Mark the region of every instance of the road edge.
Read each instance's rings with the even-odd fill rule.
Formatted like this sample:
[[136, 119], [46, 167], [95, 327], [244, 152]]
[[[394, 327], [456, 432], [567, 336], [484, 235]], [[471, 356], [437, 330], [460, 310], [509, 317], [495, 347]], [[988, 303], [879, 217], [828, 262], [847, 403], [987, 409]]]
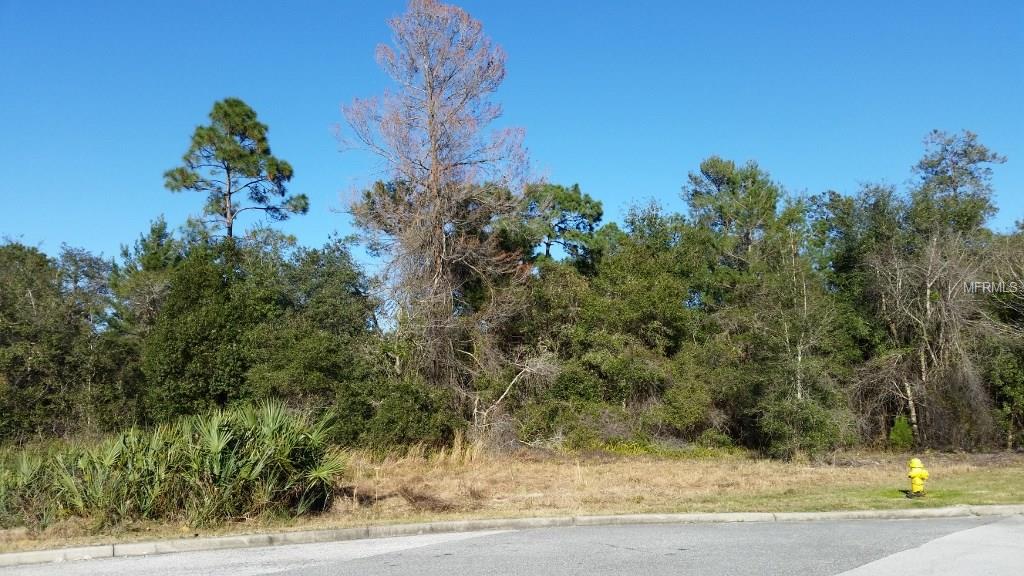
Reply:
[[441, 521], [428, 523], [385, 525], [348, 528], [239, 535], [111, 544], [81, 547], [17, 552], [0, 554], [0, 567], [64, 562], [103, 558], [144, 556], [191, 551], [205, 551], [296, 544], [318, 543], [439, 533], [452, 533], [491, 530], [513, 530], [552, 527], [619, 525], [805, 521], [853, 519], [900, 519], [1024, 515], [1024, 504], [1018, 505], [961, 505], [949, 507], [902, 510], [873, 510], [818, 512], [774, 512], [696, 513], [596, 515]]

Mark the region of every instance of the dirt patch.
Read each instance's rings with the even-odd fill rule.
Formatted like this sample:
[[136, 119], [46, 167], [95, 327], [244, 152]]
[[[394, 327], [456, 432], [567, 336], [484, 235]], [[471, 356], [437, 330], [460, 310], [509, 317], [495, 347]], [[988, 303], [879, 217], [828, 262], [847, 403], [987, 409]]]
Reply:
[[413, 509], [420, 511], [439, 512], [449, 512], [455, 510], [457, 506], [425, 491], [408, 486], [402, 486], [397, 493], [411, 505]]

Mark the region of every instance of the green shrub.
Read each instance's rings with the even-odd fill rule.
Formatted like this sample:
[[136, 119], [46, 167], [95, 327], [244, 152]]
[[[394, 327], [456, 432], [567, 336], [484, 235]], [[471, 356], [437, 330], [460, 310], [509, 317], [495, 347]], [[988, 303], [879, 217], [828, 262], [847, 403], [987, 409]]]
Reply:
[[599, 376], [603, 381], [601, 398], [610, 403], [618, 404], [642, 401], [659, 393], [667, 385], [668, 377], [664, 360], [646, 351], [631, 343], [612, 340], [586, 353], [581, 357], [580, 362], [593, 373]]
[[373, 447], [386, 447], [421, 443], [431, 445], [441, 445], [453, 440], [455, 431], [465, 425], [465, 421], [447, 407], [453, 405], [443, 391], [430, 388], [417, 380], [403, 380], [382, 385], [384, 393], [376, 396], [373, 401], [375, 407], [361, 438], [361, 443]]
[[49, 497], [46, 471], [43, 457], [37, 453], [22, 451], [17, 453], [7, 452], [0, 455], [0, 527], [7, 528], [12, 526], [23, 525], [33, 529], [38, 529], [46, 526], [54, 519], [55, 511]]
[[757, 422], [758, 431], [764, 452], [773, 458], [790, 459], [799, 453], [815, 455], [825, 451], [834, 449], [845, 442], [842, 424], [845, 415], [839, 410], [830, 410], [810, 399], [801, 400], [777, 398], [766, 398], [759, 405], [759, 412]]
[[332, 424], [330, 416], [314, 420], [287, 410], [280, 402], [267, 402], [257, 406], [243, 406], [225, 411], [217, 410], [149, 430], [132, 429], [89, 447], [65, 443], [41, 453], [27, 449], [6, 457], [0, 472], [0, 521], [4, 526], [23, 525], [36, 529], [59, 517], [82, 517], [94, 521], [97, 527], [144, 519], [182, 519], [195, 527], [267, 513], [297, 515], [324, 510], [329, 506], [337, 484], [346, 472], [342, 455], [329, 447]]
[[619, 405], [594, 402], [568, 401], [549, 401], [529, 404], [519, 412], [519, 438], [528, 443], [539, 443], [572, 450], [587, 449], [598, 449], [610, 444], [646, 440], [642, 430], [641, 417]]
[[711, 406], [711, 396], [706, 387], [696, 382], [678, 382], [668, 388], [662, 398], [662, 403], [658, 408], [655, 415], [658, 423], [668, 427], [680, 434], [686, 434], [692, 431], [699, 425], [705, 421]]
[[726, 433], [710, 428], [703, 431], [697, 439], [695, 443], [704, 448], [720, 448], [725, 449], [734, 447], [734, 442]]
[[549, 394], [559, 400], [570, 401], [574, 400], [591, 401], [598, 401], [602, 398], [604, 391], [604, 384], [596, 375], [577, 361], [571, 361], [562, 366]]
[[913, 435], [911, 426], [906, 416], [901, 415], [896, 418], [892, 427], [889, 433], [889, 445], [891, 449], [898, 451], [907, 451], [911, 449], [913, 445]]

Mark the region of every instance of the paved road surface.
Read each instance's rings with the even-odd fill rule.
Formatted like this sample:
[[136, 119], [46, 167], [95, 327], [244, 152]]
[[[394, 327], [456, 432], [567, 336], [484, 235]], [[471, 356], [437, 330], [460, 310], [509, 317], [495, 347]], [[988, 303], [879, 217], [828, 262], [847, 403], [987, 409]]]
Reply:
[[135, 558], [119, 558], [0, 569], [2, 576], [74, 576], [97, 575], [128, 576], [202, 575], [247, 576], [270, 574], [286, 576], [408, 575], [426, 576], [519, 575], [529, 576], [602, 575], [825, 575], [866, 576], [950, 574], [987, 576], [1024, 575], [1024, 516], [1001, 518], [821, 521], [816, 522], [575, 527], [529, 530], [429, 535], [335, 543], [174, 554]]

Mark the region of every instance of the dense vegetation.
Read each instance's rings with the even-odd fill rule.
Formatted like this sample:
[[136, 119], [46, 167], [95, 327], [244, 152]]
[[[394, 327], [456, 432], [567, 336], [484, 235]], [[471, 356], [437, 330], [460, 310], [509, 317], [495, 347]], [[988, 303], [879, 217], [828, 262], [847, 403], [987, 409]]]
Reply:
[[[676, 215], [653, 205], [636, 207], [622, 223], [599, 226], [600, 206], [575, 188], [544, 185], [531, 188], [514, 220], [504, 223], [518, 261], [531, 270], [502, 330], [486, 343], [519, 355], [494, 371], [481, 368], [473, 380], [474, 404], [412, 369], [417, 342], [405, 340], [341, 239], [313, 249], [262, 227], [232, 241], [192, 229], [174, 235], [161, 219], [114, 263], [68, 247], [55, 258], [13, 241], [0, 246], [0, 433], [6, 443], [148, 426], [219, 407], [274, 398], [316, 414], [332, 409], [342, 417], [330, 440], [344, 445], [443, 441], [463, 426], [494, 440], [573, 446], [662, 439], [739, 444], [780, 456], [856, 443], [885, 444], [894, 422], [913, 427], [913, 443], [958, 448], [1018, 444], [1024, 424], [1024, 352], [1020, 293], [968, 293], [964, 285], [977, 280], [1021, 281], [1022, 234], [997, 235], [982, 225], [993, 209], [983, 162], [990, 157], [971, 134], [938, 137], [921, 163], [942, 162], [980, 173], [970, 190], [941, 183], [949, 174], [918, 171], [917, 185], [906, 192], [871, 185], [856, 195], [787, 196], [761, 167], [712, 158], [703, 163], [683, 190], [690, 212]], [[483, 348], [468, 340], [466, 352]]]
[[25, 450], [0, 456], [0, 526], [25, 525], [34, 528], [45, 526], [57, 519], [75, 517], [89, 519], [99, 528], [134, 520], [185, 520], [194, 527], [267, 513], [299, 514], [323, 510], [330, 504], [336, 484], [346, 468], [342, 456], [330, 447], [331, 416], [313, 420], [290, 413], [280, 403], [268, 402], [258, 406], [240, 406], [227, 411], [216, 410], [143, 430], [133, 428], [98, 444], [66, 443], [42, 452]]
[[[112, 481], [88, 494], [93, 463], [151, 457], [154, 444], [183, 443], [160, 466], [185, 467], [209, 434], [225, 433], [228, 448], [255, 458], [247, 441], [259, 435], [250, 404], [281, 401], [303, 425], [330, 413], [336, 420], [304, 438], [320, 451], [305, 458], [312, 469], [324, 464], [323, 445], [444, 444], [460, 429], [497, 447], [520, 443], [566, 448], [659, 443], [744, 446], [782, 458], [857, 444], [973, 448], [1020, 445], [1024, 421], [1024, 230], [998, 234], [985, 226], [994, 212], [991, 168], [1004, 161], [970, 133], [931, 133], [906, 188], [870, 184], [854, 194], [791, 195], [759, 165], [709, 156], [680, 185], [686, 213], [672, 213], [655, 204], [635, 206], [621, 223], [602, 223], [601, 205], [577, 187], [527, 181], [517, 130], [486, 140], [483, 130], [501, 111], [489, 98], [504, 77], [504, 56], [462, 10], [426, 0], [416, 0], [407, 15], [394, 19], [395, 43], [378, 54], [399, 89], [380, 102], [359, 100], [345, 110], [353, 140], [382, 155], [391, 171], [351, 208], [361, 236], [309, 248], [263, 224], [237, 234], [241, 214], [264, 213], [272, 222], [308, 211], [308, 198], [286, 193], [293, 167], [271, 154], [267, 127], [237, 98], [216, 103], [209, 125], [198, 127], [181, 165], [167, 172], [167, 188], [207, 194], [201, 217], [174, 229], [161, 218], [112, 261], [69, 246], [53, 256], [9, 239], [0, 248], [0, 441], [7, 444], [121, 433], [97, 448], [8, 465], [8, 479], [37, 473], [55, 475], [49, 492], [15, 498], [52, 500], [73, 513], [94, 507], [102, 517], [151, 516], [173, 509], [209, 519], [244, 514], [254, 506], [237, 504], [237, 485], [208, 497], [181, 484], [159, 498], [102, 491], [150, 488]], [[279, 473], [252, 479], [262, 506], [308, 507], [316, 497]], [[358, 241], [385, 264], [372, 276], [357, 265], [350, 252]], [[976, 282], [1002, 282], [1002, 290], [973, 290]], [[0, 515], [13, 500], [0, 494]]]

